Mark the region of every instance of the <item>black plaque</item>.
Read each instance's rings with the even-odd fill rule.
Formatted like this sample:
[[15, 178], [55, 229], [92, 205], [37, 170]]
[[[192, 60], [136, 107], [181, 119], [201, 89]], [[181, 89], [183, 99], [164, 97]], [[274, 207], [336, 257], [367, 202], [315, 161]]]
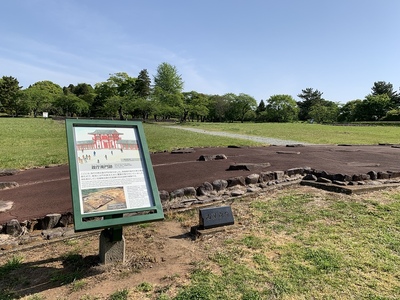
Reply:
[[228, 225], [234, 225], [234, 220], [233, 215], [230, 206], [224, 206], [220, 207], [216, 207], [200, 209], [199, 214], [199, 229], [206, 229], [223, 226]]

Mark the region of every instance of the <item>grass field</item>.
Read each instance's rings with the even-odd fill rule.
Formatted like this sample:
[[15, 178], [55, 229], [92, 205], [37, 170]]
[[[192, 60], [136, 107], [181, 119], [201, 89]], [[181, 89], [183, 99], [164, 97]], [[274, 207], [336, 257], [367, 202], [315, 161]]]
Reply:
[[364, 196], [349, 196], [296, 189], [274, 193], [268, 196], [260, 196], [248, 203], [233, 204], [233, 208], [239, 215], [237, 221], [245, 227], [245, 232], [226, 238], [219, 246], [214, 246], [211, 241], [209, 259], [198, 264], [191, 276], [191, 285], [185, 288], [176, 299], [343, 299], [400, 299], [400, 285], [398, 265], [400, 261], [400, 232], [399, 227], [400, 209], [399, 194], [391, 192], [379, 192]]
[[[67, 164], [67, 157], [65, 127], [63, 121], [54, 121], [50, 119], [16, 118], [0, 118], [0, 150], [1, 154], [0, 161], [0, 168], [29, 168], [55, 164]], [[400, 127], [370, 126], [335, 126], [300, 123], [223, 123], [219, 124], [213, 123], [187, 123], [182, 126], [191, 126], [207, 130], [222, 131], [257, 136], [277, 138], [317, 144], [377, 144], [381, 143], [400, 144]], [[192, 147], [225, 147], [229, 145], [246, 146], [256, 146], [260, 144], [246, 140], [200, 134], [167, 127], [156, 124], [143, 124], [150, 152], [169, 151], [179, 148]]]
[[241, 134], [276, 138], [318, 144], [360, 144], [364, 145], [385, 144], [400, 144], [400, 127], [388, 126], [338, 126], [303, 123], [212, 123], [187, 123], [183, 126], [189, 126], [206, 130], [222, 131]]

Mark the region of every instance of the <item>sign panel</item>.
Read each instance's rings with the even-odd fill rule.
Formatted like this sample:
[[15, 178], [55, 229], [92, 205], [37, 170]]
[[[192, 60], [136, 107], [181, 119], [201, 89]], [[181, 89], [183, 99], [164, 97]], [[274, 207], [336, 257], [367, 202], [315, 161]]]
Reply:
[[98, 228], [106, 228], [121, 225], [163, 219], [163, 212], [142, 126], [141, 122], [125, 121], [110, 121], [67, 119], [66, 124], [74, 215], [75, 231]]

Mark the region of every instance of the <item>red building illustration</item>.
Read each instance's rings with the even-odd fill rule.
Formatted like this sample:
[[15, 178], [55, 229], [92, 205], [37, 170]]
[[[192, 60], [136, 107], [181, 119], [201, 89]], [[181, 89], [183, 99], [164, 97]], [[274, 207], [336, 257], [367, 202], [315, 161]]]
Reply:
[[93, 135], [92, 139], [95, 146], [95, 149], [114, 149], [118, 148], [118, 144], [117, 142], [122, 138], [119, 136], [123, 134], [121, 133], [120, 133], [114, 129], [107, 130], [107, 129], [98, 129], [91, 133], [87, 133], [90, 135]]
[[76, 144], [77, 150], [103, 149], [119, 149], [136, 150], [138, 149], [138, 145], [136, 140], [123, 140], [120, 136], [124, 134], [119, 132], [114, 129], [107, 130], [109, 129], [98, 129], [93, 132], [87, 134], [92, 135], [92, 139], [90, 140], [77, 141]]

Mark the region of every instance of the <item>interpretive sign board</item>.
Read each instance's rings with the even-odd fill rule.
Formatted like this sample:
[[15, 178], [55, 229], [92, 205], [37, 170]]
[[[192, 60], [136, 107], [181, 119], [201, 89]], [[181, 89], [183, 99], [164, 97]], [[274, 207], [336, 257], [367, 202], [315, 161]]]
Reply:
[[164, 218], [162, 207], [145, 137], [142, 123], [135, 121], [119, 121], [66, 119], [66, 126], [74, 219], [75, 231], [103, 228], [109, 228], [129, 224], [160, 220]]

